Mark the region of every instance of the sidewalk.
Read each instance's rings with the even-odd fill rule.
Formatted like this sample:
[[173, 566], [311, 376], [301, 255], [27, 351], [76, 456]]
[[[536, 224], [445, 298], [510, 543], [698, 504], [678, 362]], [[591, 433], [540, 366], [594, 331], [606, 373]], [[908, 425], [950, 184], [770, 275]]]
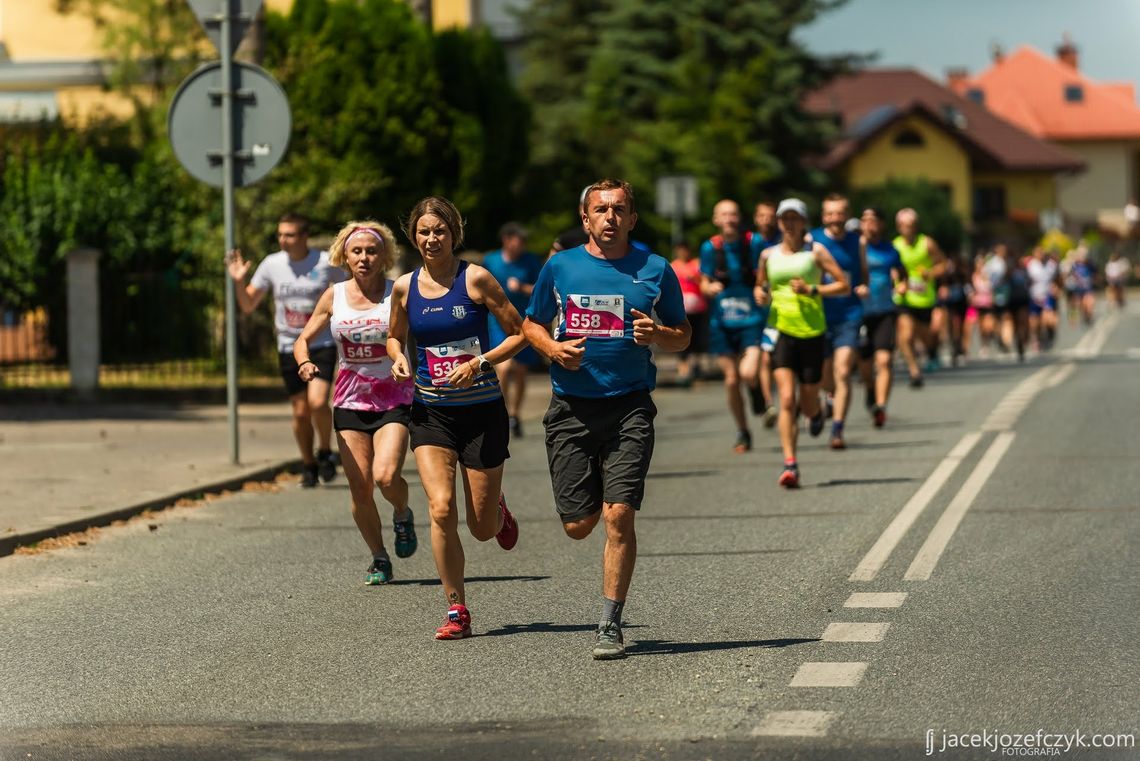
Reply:
[[[180, 498], [241, 487], [243, 482], [267, 480], [300, 464], [299, 454], [291, 433], [289, 404], [282, 402], [239, 405], [240, 466], [229, 463], [229, 431], [225, 405], [121, 404], [111, 405], [43, 404], [0, 407], [0, 558], [16, 548], [52, 536], [101, 525], [172, 504]], [[550, 400], [549, 378], [535, 374], [528, 385], [522, 415], [535, 442], [540, 442], [537, 425]], [[406, 467], [415, 468], [411, 457]]]

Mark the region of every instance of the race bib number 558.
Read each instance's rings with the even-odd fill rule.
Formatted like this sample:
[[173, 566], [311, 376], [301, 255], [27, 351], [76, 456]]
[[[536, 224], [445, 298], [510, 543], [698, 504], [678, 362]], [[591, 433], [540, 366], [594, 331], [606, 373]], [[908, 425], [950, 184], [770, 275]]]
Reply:
[[464, 363], [472, 360], [482, 353], [479, 337], [471, 337], [460, 341], [434, 346], [425, 347], [428, 370], [433, 386], [439, 386], [446, 385], [448, 376], [457, 368]]
[[607, 337], [622, 338], [625, 333], [624, 297], [620, 295], [580, 295], [570, 294], [567, 299], [566, 322], [566, 332], [569, 337]]

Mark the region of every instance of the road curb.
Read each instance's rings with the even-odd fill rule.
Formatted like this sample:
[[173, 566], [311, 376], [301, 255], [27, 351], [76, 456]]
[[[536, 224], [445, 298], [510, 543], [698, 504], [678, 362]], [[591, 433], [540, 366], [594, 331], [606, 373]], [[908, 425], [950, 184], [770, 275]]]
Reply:
[[239, 490], [246, 482], [272, 480], [282, 473], [299, 471], [301, 463], [299, 457], [254, 470], [223, 480], [199, 486], [125, 507], [89, 516], [43, 529], [0, 537], [0, 558], [14, 554], [18, 547], [30, 545], [40, 541], [90, 529], [108, 526], [117, 521], [132, 518], [146, 511], [168, 508], [181, 499], [197, 497], [207, 494]]

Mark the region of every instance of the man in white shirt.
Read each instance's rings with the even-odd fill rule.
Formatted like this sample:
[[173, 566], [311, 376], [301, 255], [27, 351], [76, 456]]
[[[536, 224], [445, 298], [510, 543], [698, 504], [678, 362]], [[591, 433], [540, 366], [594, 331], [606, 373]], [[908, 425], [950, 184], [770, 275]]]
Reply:
[[[332, 334], [327, 328], [310, 342], [312, 361], [317, 365], [318, 375], [307, 384], [298, 377], [298, 367], [293, 355], [293, 344], [308, 321], [320, 297], [331, 284], [345, 280], [348, 273], [329, 265], [327, 252], [308, 248], [309, 219], [301, 215], [289, 213], [279, 219], [277, 235], [281, 250], [268, 256], [260, 263], [248, 285], [243, 281], [251, 266], [235, 249], [227, 258], [227, 270], [234, 281], [238, 307], [247, 315], [256, 309], [268, 291], [272, 290], [275, 312], [274, 322], [282, 379], [292, 404], [293, 432], [302, 456], [302, 487], [315, 487], [319, 479], [327, 482], [336, 476], [336, 464], [331, 451], [332, 416], [329, 397], [336, 361], [336, 349]], [[319, 449], [314, 457], [314, 427]]]

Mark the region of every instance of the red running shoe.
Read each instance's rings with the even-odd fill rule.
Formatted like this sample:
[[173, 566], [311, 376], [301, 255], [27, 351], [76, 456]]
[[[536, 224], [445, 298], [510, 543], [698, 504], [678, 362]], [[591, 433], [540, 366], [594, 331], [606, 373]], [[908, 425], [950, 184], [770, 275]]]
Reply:
[[435, 631], [435, 640], [457, 640], [472, 636], [471, 623], [471, 616], [467, 608], [462, 605], [452, 605], [449, 609], [444, 623]]
[[496, 539], [501, 548], [505, 550], [510, 550], [514, 548], [518, 540], [519, 531], [517, 522], [507, 507], [505, 496], [501, 492], [499, 502], [500, 514], [502, 517], [502, 523], [500, 529], [496, 535]]
[[799, 488], [799, 473], [797, 464], [786, 464], [778, 479], [778, 484], [783, 487], [789, 489]]
[[874, 428], [882, 428], [885, 424], [887, 416], [885, 408], [881, 406], [876, 405], [872, 412]]

